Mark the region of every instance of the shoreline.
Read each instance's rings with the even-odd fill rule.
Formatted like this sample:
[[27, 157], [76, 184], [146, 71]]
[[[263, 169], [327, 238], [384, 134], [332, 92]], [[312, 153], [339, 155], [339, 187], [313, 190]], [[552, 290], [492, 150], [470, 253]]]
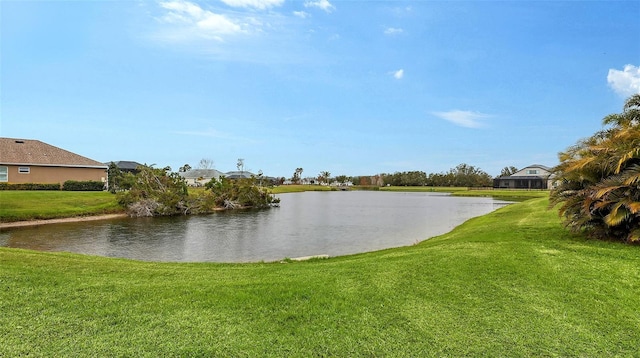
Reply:
[[126, 218], [129, 216], [124, 213], [118, 213], [116, 214], [107, 214], [86, 216], [74, 217], [60, 218], [48, 219], [32, 220], [0, 223], [0, 229], [20, 227], [24, 227], [37, 226], [51, 224], [74, 222], [96, 221], [101, 220], [106, 220], [120, 218]]

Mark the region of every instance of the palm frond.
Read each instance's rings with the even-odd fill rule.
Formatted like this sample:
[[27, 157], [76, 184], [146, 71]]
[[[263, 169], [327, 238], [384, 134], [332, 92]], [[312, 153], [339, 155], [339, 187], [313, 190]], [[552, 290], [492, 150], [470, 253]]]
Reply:
[[639, 242], [640, 240], [640, 228], [635, 228], [637, 229], [632, 230], [627, 237], [627, 241], [630, 242], [634, 242], [632, 243]]
[[618, 160], [618, 164], [616, 170], [616, 174], [620, 173], [621, 170], [624, 169], [625, 164], [630, 160], [634, 158], [639, 158], [640, 156], [640, 147], [635, 147], [630, 150], [622, 155], [620, 159]]
[[631, 214], [627, 208], [621, 203], [617, 203], [619, 204], [614, 205], [611, 210], [609, 214], [604, 217], [604, 221], [607, 226], [617, 226], [630, 216]]

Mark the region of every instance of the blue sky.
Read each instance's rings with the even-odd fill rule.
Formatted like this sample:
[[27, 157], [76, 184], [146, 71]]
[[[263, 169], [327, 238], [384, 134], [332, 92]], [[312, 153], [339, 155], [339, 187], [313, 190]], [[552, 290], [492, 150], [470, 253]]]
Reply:
[[238, 157], [244, 159], [246, 169], [267, 175], [291, 177], [296, 168], [303, 167], [303, 176], [315, 176], [323, 170], [336, 175], [364, 175], [419, 170], [429, 173], [445, 172], [463, 162], [496, 176], [504, 166], [557, 165], [557, 153], [600, 129], [603, 116], [621, 111], [625, 98], [640, 91], [640, 1], [418, 1], [257, 0], [165, 1], [1, 1], [0, 136], [40, 140], [100, 161], [131, 160], [176, 170], [185, 163], [196, 167], [202, 158], [212, 160], [219, 171], [235, 170]]

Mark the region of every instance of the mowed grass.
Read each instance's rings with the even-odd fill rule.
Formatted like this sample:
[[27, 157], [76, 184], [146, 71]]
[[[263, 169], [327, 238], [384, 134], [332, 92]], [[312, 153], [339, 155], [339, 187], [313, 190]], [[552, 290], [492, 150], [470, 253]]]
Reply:
[[391, 191], [414, 192], [430, 192], [449, 193], [454, 196], [483, 197], [492, 197], [497, 199], [513, 201], [521, 201], [536, 198], [541, 198], [548, 197], [550, 191], [542, 190], [512, 190], [496, 189], [496, 190], [489, 188], [483, 189], [479, 189], [463, 187], [440, 187], [418, 186], [413, 187], [393, 186], [379, 188], [380, 191]]
[[269, 189], [271, 193], [275, 194], [286, 193], [290, 193], [310, 191], [328, 191], [337, 190], [336, 188], [332, 188], [328, 186], [314, 185], [309, 185], [296, 184], [292, 185], [282, 185], [273, 187]]
[[96, 215], [120, 212], [124, 210], [117, 204], [115, 195], [107, 192], [83, 192], [61, 191], [0, 191], [0, 222], [6, 222], [26, 220], [47, 219], [78, 216]]
[[507, 206], [493, 213], [469, 221], [447, 234], [413, 246], [364, 254], [303, 262], [240, 264], [208, 264], [148, 263], [61, 253], [50, 253], [0, 248], [0, 356], [232, 356], [236, 357], [385, 356], [491, 356], [500, 357], [579, 356], [586, 357], [637, 356], [640, 337], [640, 247], [616, 243], [592, 241], [567, 233], [561, 226], [556, 212], [547, 210], [548, 198], [539, 198]]

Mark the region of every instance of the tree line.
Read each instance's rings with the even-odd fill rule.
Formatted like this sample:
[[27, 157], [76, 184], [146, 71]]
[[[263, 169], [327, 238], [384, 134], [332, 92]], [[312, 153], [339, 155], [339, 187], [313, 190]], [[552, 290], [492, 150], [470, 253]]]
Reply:
[[443, 173], [435, 173], [427, 174], [422, 171], [414, 171], [398, 172], [391, 174], [382, 174], [382, 178], [384, 185], [401, 186], [435, 186], [450, 187], [454, 186], [459, 187], [490, 187], [493, 183], [492, 177], [484, 171], [474, 166], [463, 163]]

